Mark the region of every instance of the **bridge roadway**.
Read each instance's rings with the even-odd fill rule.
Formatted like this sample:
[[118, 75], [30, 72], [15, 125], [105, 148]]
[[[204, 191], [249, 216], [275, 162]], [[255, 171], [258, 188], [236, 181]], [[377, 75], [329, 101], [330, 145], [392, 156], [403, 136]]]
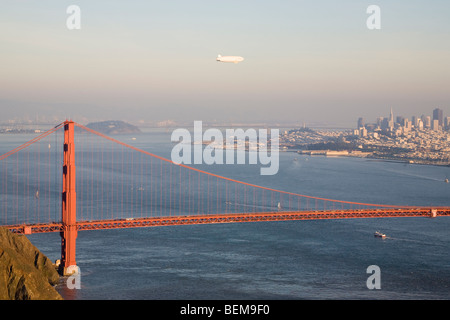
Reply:
[[[214, 214], [184, 215], [144, 218], [132, 218], [89, 221], [77, 221], [77, 231], [88, 230], [97, 230], [144, 227], [168, 226], [183, 225], [251, 222], [276, 221], [310, 220], [331, 219], [358, 218], [385, 218], [408, 217], [426, 217], [433, 218], [441, 216], [450, 216], [450, 207], [427, 207], [411, 208], [387, 209], [338, 210], [328, 211], [296, 211], [274, 212], [244, 213]], [[53, 223], [30, 224], [10, 225], [4, 226], [13, 232], [21, 234], [60, 232], [64, 229], [61, 222], [51, 222]]]

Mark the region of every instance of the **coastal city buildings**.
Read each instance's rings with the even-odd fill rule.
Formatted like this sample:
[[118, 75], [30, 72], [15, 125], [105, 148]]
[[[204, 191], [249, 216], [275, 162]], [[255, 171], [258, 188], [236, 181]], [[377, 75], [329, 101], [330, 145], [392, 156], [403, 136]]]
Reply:
[[354, 141], [363, 149], [367, 150], [371, 150], [370, 156], [381, 158], [402, 159], [414, 163], [450, 164], [450, 129], [448, 116], [444, 122], [443, 110], [436, 107], [433, 111], [433, 116], [422, 115], [421, 117], [413, 116], [409, 119], [402, 116], [396, 117], [396, 121], [392, 124], [393, 114], [392, 109], [390, 114], [388, 126], [382, 124], [385, 122], [377, 120], [377, 124], [368, 124], [363, 127], [359, 127], [359, 120], [357, 129], [353, 130]]
[[394, 117], [392, 108], [388, 117], [378, 117], [374, 123], [367, 122], [362, 118], [358, 119], [356, 129], [351, 130], [329, 131], [302, 129], [287, 131], [281, 136], [280, 145], [283, 149], [296, 150], [300, 153], [312, 154], [353, 156], [404, 161], [410, 163], [432, 164], [439, 165], [450, 165], [450, 117], [444, 117], [442, 109], [435, 108], [432, 117], [427, 115], [415, 116], [408, 118], [401, 116]]

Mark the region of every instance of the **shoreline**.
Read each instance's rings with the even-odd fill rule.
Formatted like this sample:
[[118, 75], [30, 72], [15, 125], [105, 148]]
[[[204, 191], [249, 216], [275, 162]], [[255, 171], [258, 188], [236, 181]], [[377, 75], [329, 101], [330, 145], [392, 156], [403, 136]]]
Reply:
[[366, 159], [371, 161], [388, 162], [400, 163], [414, 165], [426, 165], [442, 167], [450, 167], [450, 163], [438, 163], [421, 159], [408, 159], [406, 160], [394, 158], [387, 158], [377, 157], [369, 155], [361, 155], [349, 153], [347, 154], [337, 154], [327, 155], [325, 150], [321, 153], [314, 153], [310, 154], [304, 153], [298, 150], [285, 150], [283, 151], [291, 152], [312, 157], [316, 156], [329, 157], [357, 158]]

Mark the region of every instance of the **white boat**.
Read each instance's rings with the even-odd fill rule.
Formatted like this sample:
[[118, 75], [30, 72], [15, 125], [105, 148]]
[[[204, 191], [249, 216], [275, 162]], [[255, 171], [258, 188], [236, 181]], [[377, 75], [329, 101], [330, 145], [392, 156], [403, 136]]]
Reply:
[[386, 235], [378, 231], [377, 230], [374, 234], [375, 237], [384, 238], [386, 237]]

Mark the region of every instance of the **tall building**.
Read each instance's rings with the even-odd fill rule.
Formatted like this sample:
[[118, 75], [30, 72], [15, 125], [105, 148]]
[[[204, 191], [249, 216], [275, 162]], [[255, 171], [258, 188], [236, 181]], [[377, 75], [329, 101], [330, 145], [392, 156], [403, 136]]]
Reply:
[[363, 137], [367, 137], [367, 132], [368, 132], [366, 128], [364, 127], [363, 126], [360, 130], [360, 136]]
[[417, 123], [417, 127], [420, 131], [421, 130], [423, 129], [423, 121], [420, 119], [418, 119]]
[[358, 120], [357, 129], [358, 127], [358, 129], [363, 127], [365, 126], [364, 119], [365, 118], [360, 117]]
[[440, 127], [439, 125], [439, 121], [436, 119], [437, 120], [433, 120], [432, 123], [432, 130], [434, 131], [438, 131]]
[[444, 125], [443, 120], [443, 113], [442, 109], [437, 108], [433, 110], [433, 120], [438, 120], [439, 127]]
[[422, 114], [421, 119], [425, 127], [426, 121], [426, 116]]
[[431, 128], [431, 117], [429, 116], [425, 116], [423, 120], [424, 124], [424, 127], [429, 128]]
[[390, 111], [390, 116], [388, 124], [389, 129], [391, 129], [391, 131], [394, 127], [394, 119], [392, 107]]

